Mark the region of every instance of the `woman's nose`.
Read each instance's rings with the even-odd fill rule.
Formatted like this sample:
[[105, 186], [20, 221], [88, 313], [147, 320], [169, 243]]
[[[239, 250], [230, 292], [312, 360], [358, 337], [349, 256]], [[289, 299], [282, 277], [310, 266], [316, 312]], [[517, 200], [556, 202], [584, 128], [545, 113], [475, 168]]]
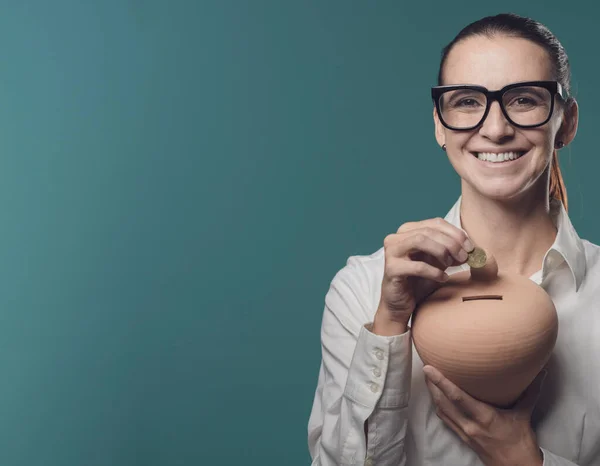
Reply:
[[483, 136], [494, 142], [501, 142], [506, 139], [514, 136], [515, 129], [506, 118], [503, 113], [498, 102], [492, 102], [488, 115], [480, 128], [479, 133]]

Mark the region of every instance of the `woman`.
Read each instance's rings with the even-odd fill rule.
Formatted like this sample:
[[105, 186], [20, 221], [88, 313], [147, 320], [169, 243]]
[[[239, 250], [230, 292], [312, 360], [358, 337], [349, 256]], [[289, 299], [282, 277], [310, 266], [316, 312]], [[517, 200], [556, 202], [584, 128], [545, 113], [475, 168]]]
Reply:
[[[363, 464], [424, 466], [501, 465], [600, 465], [600, 329], [600, 247], [578, 237], [567, 215], [567, 199], [558, 164], [557, 150], [569, 144], [577, 133], [578, 103], [570, 95], [570, 68], [564, 49], [546, 27], [532, 20], [512, 15], [489, 16], [468, 26], [444, 49], [437, 86], [433, 89], [435, 137], [461, 178], [461, 195], [446, 217], [407, 223], [385, 238], [384, 247], [370, 256], [350, 256], [345, 267], [336, 274], [327, 293], [322, 326], [322, 361], [308, 432], [313, 465]], [[474, 244], [481, 245], [496, 257], [500, 270], [525, 276], [541, 285], [552, 298], [558, 311], [560, 330], [555, 349], [544, 374], [539, 375], [512, 409], [500, 410], [469, 397], [433, 367], [424, 367], [412, 345], [409, 322], [416, 305], [451, 274], [466, 269], [466, 259]], [[478, 85], [464, 90], [453, 87], [459, 85]]]

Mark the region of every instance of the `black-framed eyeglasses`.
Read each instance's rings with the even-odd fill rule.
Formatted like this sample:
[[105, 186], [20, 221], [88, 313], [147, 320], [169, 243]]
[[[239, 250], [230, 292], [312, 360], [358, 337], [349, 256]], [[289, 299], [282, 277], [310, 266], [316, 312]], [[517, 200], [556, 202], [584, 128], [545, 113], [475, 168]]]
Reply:
[[555, 104], [554, 97], [558, 94], [565, 103], [568, 97], [561, 84], [555, 81], [528, 81], [510, 84], [497, 91], [490, 91], [483, 86], [471, 85], [458, 85], [438, 86], [431, 88], [431, 94], [441, 122], [446, 128], [453, 130], [471, 130], [480, 126], [488, 115], [492, 102], [498, 101], [503, 114], [512, 125], [521, 128], [534, 128], [546, 124], [551, 118]]

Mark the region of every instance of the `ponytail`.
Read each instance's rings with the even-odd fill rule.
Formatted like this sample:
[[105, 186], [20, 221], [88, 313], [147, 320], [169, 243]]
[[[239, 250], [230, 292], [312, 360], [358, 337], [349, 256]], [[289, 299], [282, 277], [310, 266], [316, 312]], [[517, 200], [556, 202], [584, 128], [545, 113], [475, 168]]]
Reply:
[[568, 205], [566, 189], [560, 168], [559, 164], [558, 155], [558, 151], [554, 150], [553, 156], [550, 169], [550, 183], [549, 190], [550, 198], [555, 198], [561, 201], [568, 212]]

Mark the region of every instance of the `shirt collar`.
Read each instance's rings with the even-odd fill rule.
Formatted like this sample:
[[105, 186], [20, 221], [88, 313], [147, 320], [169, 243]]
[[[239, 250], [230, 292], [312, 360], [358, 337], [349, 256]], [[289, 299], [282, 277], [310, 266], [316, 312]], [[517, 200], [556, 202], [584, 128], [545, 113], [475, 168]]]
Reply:
[[[571, 222], [562, 202], [558, 199], [552, 198], [550, 202], [550, 213], [557, 229], [557, 234], [554, 242], [545, 256], [543, 268], [545, 276], [547, 265], [548, 252], [555, 251], [562, 257], [569, 267], [573, 277], [576, 290], [578, 290], [585, 275], [586, 271], [586, 263], [584, 246], [582, 241]], [[462, 229], [460, 217], [460, 208], [462, 196], [460, 196], [446, 216], [445, 220], [457, 227]]]

